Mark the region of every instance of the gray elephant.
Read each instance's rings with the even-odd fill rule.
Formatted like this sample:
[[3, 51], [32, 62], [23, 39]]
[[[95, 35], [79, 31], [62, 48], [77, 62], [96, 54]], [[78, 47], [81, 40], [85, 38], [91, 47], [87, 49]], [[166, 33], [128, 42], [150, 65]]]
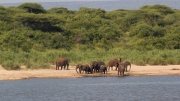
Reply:
[[107, 66], [105, 65], [101, 65], [100, 68], [100, 72], [106, 74], [107, 74]]
[[125, 66], [125, 70], [127, 73], [127, 67], [130, 66], [129, 70], [130, 72], [131, 67], [131, 63], [128, 61], [126, 61], [124, 62]]
[[101, 61], [92, 61], [90, 64], [90, 69], [91, 67], [94, 73], [99, 72], [100, 68], [101, 65], [105, 65], [105, 63]]
[[56, 61], [56, 70], [60, 70], [59, 69], [60, 66], [62, 71], [63, 66], [65, 70], [66, 66], [68, 71], [69, 68], [69, 65], [70, 59], [66, 58], [58, 58]]
[[117, 59], [119, 58], [115, 58], [110, 60], [109, 59], [108, 66], [109, 71], [111, 66], [111, 70], [113, 70], [113, 66], [117, 67], [116, 68], [116, 71], [119, 64], [120, 62], [121, 64], [121, 58]]
[[118, 75], [120, 75], [124, 76], [125, 68], [125, 64], [124, 63], [120, 63], [118, 66]]
[[[80, 74], [84, 72], [87, 73], [92, 73], [92, 69], [90, 68], [88, 64], [77, 64], [76, 67], [76, 71], [79, 75], [80, 72]], [[79, 68], [79, 73], [78, 71]]]

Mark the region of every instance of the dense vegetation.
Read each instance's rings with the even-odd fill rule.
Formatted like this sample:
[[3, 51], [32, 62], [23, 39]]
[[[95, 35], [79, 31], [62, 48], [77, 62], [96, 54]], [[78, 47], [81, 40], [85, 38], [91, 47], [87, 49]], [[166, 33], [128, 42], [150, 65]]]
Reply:
[[42, 67], [49, 68], [49, 65], [52, 65], [59, 56], [63, 57], [67, 57], [71, 59], [71, 64], [74, 65], [79, 62], [82, 63], [88, 63], [93, 60], [102, 60], [106, 62], [110, 59], [116, 57], [121, 57], [125, 60], [129, 60], [134, 64], [143, 65], [148, 64], [155, 65], [159, 64], [163, 65], [168, 64], [180, 64], [180, 11], [163, 5], [144, 6], [137, 10], [128, 10], [120, 9], [108, 12], [102, 9], [89, 8], [83, 7], [76, 11], [61, 7], [52, 8], [47, 10], [37, 3], [25, 3], [15, 7], [10, 7], [6, 8], [0, 5], [0, 64], [7, 69], [19, 68], [20, 65], [25, 65], [29, 68], [37, 68]]

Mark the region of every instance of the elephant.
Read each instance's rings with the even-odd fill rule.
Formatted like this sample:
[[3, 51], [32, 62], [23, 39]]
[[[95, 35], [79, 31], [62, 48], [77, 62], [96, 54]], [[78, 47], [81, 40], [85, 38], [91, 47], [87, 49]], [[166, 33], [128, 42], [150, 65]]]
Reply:
[[86, 69], [86, 73], [91, 73], [92, 74], [93, 73], [93, 69], [88, 65], [88, 67]]
[[[77, 64], [76, 66], [76, 71], [78, 74], [81, 73], [79, 74], [83, 73], [85, 71], [85, 73], [92, 73], [92, 69], [90, 68], [88, 64]], [[78, 73], [77, 69], [79, 69], [79, 71]], [[82, 72], [82, 71], [83, 71], [83, 72]]]
[[125, 68], [126, 67], [124, 63], [120, 63], [118, 66], [118, 75], [120, 75], [124, 76]]
[[[82, 70], [84, 72], [85, 71], [85, 67], [82, 66], [82, 64], [77, 64], [76, 67], [76, 71], [79, 75], [80, 72], [80, 75]], [[79, 68], [79, 73], [78, 71]]]
[[127, 69], [128, 65], [130, 66], [129, 70], [130, 72], [131, 67], [131, 63], [128, 61], [126, 61], [124, 62], [125, 66], [125, 70], [127, 73]]
[[65, 70], [66, 66], [68, 71], [69, 68], [69, 65], [70, 59], [66, 58], [61, 58], [61, 57], [57, 59], [56, 62], [56, 70], [60, 70], [59, 69], [60, 66], [62, 71], [63, 66]]
[[105, 65], [101, 65], [100, 68], [100, 72], [103, 73], [104, 71], [104, 75], [106, 73], [107, 75], [107, 66]]
[[118, 64], [121, 63], [121, 58], [117, 59], [118, 58], [116, 58], [109, 60], [108, 65], [108, 67], [109, 71], [111, 66], [111, 70], [113, 70], [113, 66], [117, 67], [116, 68], [117, 71]]
[[101, 61], [92, 61], [90, 64], [90, 69], [91, 67], [94, 72], [95, 74], [95, 72], [99, 72], [100, 68], [101, 65], [105, 65], [105, 63]]

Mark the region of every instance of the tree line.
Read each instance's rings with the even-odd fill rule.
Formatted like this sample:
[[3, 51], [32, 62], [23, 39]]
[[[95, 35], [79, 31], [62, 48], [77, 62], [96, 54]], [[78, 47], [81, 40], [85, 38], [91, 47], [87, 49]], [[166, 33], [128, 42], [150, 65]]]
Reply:
[[119, 9], [111, 11], [106, 11], [99, 8], [99, 9], [83, 7], [79, 8], [79, 10], [69, 10], [63, 7], [55, 7], [47, 10], [43, 8], [40, 4], [36, 3], [25, 3], [15, 7], [10, 7], [6, 8], [2, 6], [0, 6], [0, 46], [0, 50], [18, 50], [20, 49], [27, 52], [33, 50], [42, 51], [46, 49], [64, 49], [68, 50], [79, 47], [83, 49], [99, 49], [97, 48], [108, 50], [112, 48], [119, 47], [127, 49], [149, 50], [156, 49], [180, 49], [180, 33], [180, 11], [176, 9], [173, 9], [165, 5], [159, 5], [145, 6], [141, 7], [137, 10], [131, 10]]
[[107, 11], [100, 9], [82, 7], [77, 10], [69, 10], [63, 7], [56, 7], [49, 9], [44, 9], [39, 3], [25, 3], [15, 7], [6, 7], [0, 6], [0, 64], [6, 69], [17, 69], [24, 65], [28, 68], [49, 68], [55, 61], [59, 57], [67, 57], [71, 59], [71, 65], [74, 65], [78, 63], [88, 63], [93, 60], [101, 60], [106, 62], [112, 58], [122, 58], [123, 61], [127, 60], [134, 64], [141, 65], [147, 65], [145, 64], [156, 65], [180, 64], [179, 54], [180, 44], [180, 11], [176, 9], [173, 9], [165, 5], [159, 5], [145, 6], [141, 7], [137, 10], [131, 10], [119, 9], [111, 11]]

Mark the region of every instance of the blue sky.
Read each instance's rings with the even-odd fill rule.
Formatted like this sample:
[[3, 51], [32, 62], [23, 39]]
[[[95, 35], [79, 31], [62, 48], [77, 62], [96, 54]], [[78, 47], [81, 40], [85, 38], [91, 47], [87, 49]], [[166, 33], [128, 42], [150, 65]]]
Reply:
[[14, 3], [27, 2], [54, 2], [67, 1], [108, 1], [106, 0], [0, 0], [0, 3]]

